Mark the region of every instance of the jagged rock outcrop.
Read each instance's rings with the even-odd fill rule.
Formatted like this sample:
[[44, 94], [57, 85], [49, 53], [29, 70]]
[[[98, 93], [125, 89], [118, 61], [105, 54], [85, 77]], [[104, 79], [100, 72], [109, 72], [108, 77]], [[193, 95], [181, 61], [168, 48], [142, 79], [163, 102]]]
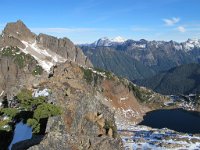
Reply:
[[[64, 63], [66, 61], [71, 61], [75, 62], [80, 65], [85, 66], [92, 67], [90, 60], [83, 54], [82, 50], [76, 47], [70, 40], [66, 38], [60, 39], [47, 35], [43, 34], [39, 34], [38, 36], [30, 31], [27, 27], [21, 20], [16, 21], [18, 22], [8, 23], [2, 32], [2, 34], [0, 37], [0, 48], [1, 52], [0, 59], [0, 93], [3, 92], [8, 95], [15, 95], [18, 90], [25, 85], [29, 85], [33, 81], [37, 83], [51, 73], [52, 67], [60, 63]], [[32, 75], [34, 70], [38, 64], [40, 66], [43, 68], [43, 76], [37, 77], [39, 76]], [[20, 51], [15, 53], [11, 52], [12, 50], [8, 53], [3, 54], [2, 52], [4, 48], [9, 48], [14, 49], [19, 48]], [[31, 58], [32, 57], [31, 61], [24, 61], [25, 54], [28, 58], [30, 54]], [[23, 67], [18, 65], [16, 61], [20, 63], [24, 63]], [[23, 56], [18, 54], [23, 52]]]
[[[56, 54], [57, 54], [64, 59], [73, 61], [81, 65], [91, 67], [92, 65], [91, 63], [83, 53], [81, 49], [77, 47], [68, 39], [67, 38], [59, 39], [55, 37], [43, 34], [39, 34], [38, 36], [30, 31], [23, 22], [19, 20], [19, 21], [11, 23], [8, 23], [2, 33], [0, 40], [0, 48], [8, 46], [12, 46], [14, 47], [16, 46], [20, 48], [26, 53], [28, 53], [32, 55], [35, 55], [35, 57], [38, 57], [36, 53], [41, 53], [45, 54], [46, 50], [49, 54], [46, 56], [52, 57], [55, 52]], [[54, 53], [53, 53], [50, 52], [54, 52]]]
[[33, 42], [36, 37], [36, 34], [32, 33], [21, 20], [16, 21], [18, 22], [8, 23], [3, 31], [3, 36], [6, 36], [13, 37], [22, 41], [28, 41]]
[[33, 83], [41, 82], [39, 81], [43, 79], [42, 78], [41, 76], [35, 76], [33, 73], [37, 65], [37, 61], [32, 58], [31, 56], [19, 52], [18, 49], [14, 48], [6, 48], [0, 52], [0, 88], [1, 96], [6, 95], [8, 99], [12, 99], [12, 98], [21, 88], [25, 86], [29, 86]]
[[15, 86], [17, 81], [17, 77], [19, 76], [19, 72], [18, 68], [14, 62], [9, 58], [3, 58], [1, 59], [0, 60], [0, 91], [8, 91], [7, 87], [8, 88], [10, 89], [8, 90], [11, 90], [10, 87], [14, 87]]
[[86, 65], [91, 67], [92, 66], [90, 62], [84, 55], [81, 49], [77, 47], [67, 38], [59, 39], [55, 37], [43, 34], [39, 34], [37, 38], [37, 42], [39, 46], [40, 47], [45, 49], [49, 49], [53, 51], [57, 54], [72, 61], [77, 62], [79, 64]]

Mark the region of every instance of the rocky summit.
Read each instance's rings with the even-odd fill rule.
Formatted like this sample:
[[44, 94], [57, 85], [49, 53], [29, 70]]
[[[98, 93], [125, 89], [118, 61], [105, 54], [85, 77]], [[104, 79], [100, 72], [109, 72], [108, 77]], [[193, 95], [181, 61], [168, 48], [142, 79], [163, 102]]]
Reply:
[[75, 62], [80, 65], [91, 67], [92, 65], [91, 63], [79, 48], [74, 45], [70, 40], [66, 38], [60, 39], [48, 35], [42, 34], [37, 35], [31, 32], [22, 21], [18, 21], [13, 23], [8, 23], [5, 28], [2, 32], [0, 39], [0, 44], [1, 54], [0, 59], [1, 63], [0, 74], [1, 79], [0, 84], [0, 89], [2, 93], [6, 93], [11, 96], [16, 93], [19, 88], [18, 86], [25, 85], [28, 83], [33, 83], [37, 84], [42, 78], [34, 75], [38, 74], [39, 66], [43, 70], [43, 74], [47, 75], [53, 71], [50, 69], [60, 63], [65, 63], [63, 62], [70, 61]]

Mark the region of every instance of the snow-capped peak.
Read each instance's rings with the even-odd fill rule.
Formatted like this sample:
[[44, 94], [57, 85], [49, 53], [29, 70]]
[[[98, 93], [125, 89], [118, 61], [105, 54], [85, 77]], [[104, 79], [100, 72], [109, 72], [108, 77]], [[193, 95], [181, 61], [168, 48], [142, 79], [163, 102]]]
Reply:
[[113, 42], [122, 43], [126, 41], [126, 39], [120, 36], [118, 36], [110, 40]]
[[119, 36], [116, 37], [112, 39], [107, 38], [109, 37], [105, 37], [101, 38], [93, 43], [95, 46], [109, 46], [120, 43], [120, 44], [126, 41], [127, 40]]
[[199, 48], [200, 48], [200, 40], [198, 39], [188, 39], [187, 41], [183, 43], [184, 47], [186, 51], [189, 51], [196, 47]]
[[194, 39], [188, 39], [187, 42], [193, 44], [197, 44], [197, 46], [200, 42], [200, 40], [196, 38]]

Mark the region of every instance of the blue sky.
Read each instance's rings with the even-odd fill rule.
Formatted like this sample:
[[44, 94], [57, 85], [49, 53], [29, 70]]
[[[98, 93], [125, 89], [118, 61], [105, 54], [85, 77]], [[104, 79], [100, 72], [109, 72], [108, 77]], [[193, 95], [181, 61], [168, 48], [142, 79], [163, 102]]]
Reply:
[[121, 36], [127, 39], [132, 39], [137, 40], [141, 39], [154, 40], [167, 40], [184, 41], [190, 38], [200, 38], [200, 0], [1, 0], [0, 19], [0, 29], [2, 30], [6, 23], [15, 21], [19, 19], [23, 21], [33, 32], [40, 33], [40, 32], [50, 34], [59, 37], [67, 37], [76, 43], [90, 43], [101, 37], [105, 37], [113, 38], [117, 36]]

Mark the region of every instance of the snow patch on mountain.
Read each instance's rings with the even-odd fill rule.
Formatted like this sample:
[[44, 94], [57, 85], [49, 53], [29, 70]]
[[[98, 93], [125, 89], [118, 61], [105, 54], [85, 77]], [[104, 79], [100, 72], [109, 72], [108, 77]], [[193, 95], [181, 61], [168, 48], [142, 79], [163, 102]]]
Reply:
[[196, 48], [200, 48], [200, 40], [198, 39], [188, 39], [187, 41], [183, 43], [183, 45], [185, 49], [185, 51], [189, 51], [195, 48], [196, 46]]
[[133, 46], [133, 48], [146, 48], [146, 44], [139, 44], [135, 43], [131, 46]]
[[127, 40], [121, 37], [122, 36], [118, 36], [112, 39], [110, 39], [106, 37], [101, 38], [93, 43], [92, 45], [97, 46], [111, 46], [117, 44], [121, 44], [125, 42]]
[[36, 41], [34, 43], [30, 43], [25, 41], [20, 41], [26, 46], [23, 50], [21, 47], [22, 52], [27, 53], [25, 54], [30, 54], [32, 56], [37, 60], [39, 64], [45, 71], [49, 73], [52, 66], [53, 66], [57, 63], [62, 63], [66, 61], [67, 60], [57, 54], [51, 51], [46, 49], [42, 49], [38, 47]]
[[189, 52], [196, 48], [200, 49], [200, 39], [188, 39], [188, 40], [184, 42], [180, 42], [170, 41], [169, 42], [165, 41], [147, 41], [143, 39], [142, 39], [139, 41], [135, 41], [130, 39], [130, 40], [125, 39], [120, 36], [117, 36], [116, 38], [110, 39], [106, 37], [101, 38], [93, 43], [91, 44], [80, 44], [83, 46], [89, 46], [93, 47], [104, 46], [106, 47], [115, 46], [126, 44], [127, 43], [132, 45], [130, 46], [134, 49], [140, 50], [149, 49], [146, 47], [151, 46], [152, 46], [158, 49], [162, 48], [161, 49], [167, 45], [171, 44], [171, 45], [174, 49], [175, 50], [180, 51]]
[[120, 36], [118, 36], [116, 37], [112, 39], [111, 38], [111, 42], [113, 42], [122, 43], [126, 41], [126, 39]]

